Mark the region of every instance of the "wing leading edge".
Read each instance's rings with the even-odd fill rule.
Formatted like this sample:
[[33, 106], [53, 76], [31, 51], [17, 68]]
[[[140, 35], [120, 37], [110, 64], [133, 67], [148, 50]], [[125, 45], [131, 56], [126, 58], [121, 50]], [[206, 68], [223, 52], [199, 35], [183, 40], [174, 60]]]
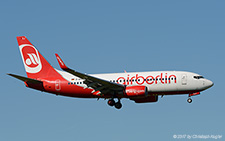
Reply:
[[82, 79], [84, 79], [84, 84], [88, 85], [87, 86], [87, 88], [92, 88], [94, 89], [93, 93], [96, 92], [98, 92], [100, 94], [111, 94], [112, 96], [116, 94], [123, 94], [124, 88], [125, 90], [125, 85], [123, 85], [111, 82], [95, 77], [85, 74], [78, 72], [67, 67], [58, 54], [55, 54], [58, 62], [61, 68], [62, 69], [67, 72]]

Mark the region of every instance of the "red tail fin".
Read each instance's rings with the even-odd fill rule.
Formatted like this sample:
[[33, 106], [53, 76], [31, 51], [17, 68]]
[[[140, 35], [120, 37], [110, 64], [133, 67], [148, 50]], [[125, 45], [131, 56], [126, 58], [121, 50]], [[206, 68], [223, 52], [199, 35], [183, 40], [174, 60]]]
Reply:
[[61, 77], [61, 76], [46, 60], [39, 52], [28, 40], [25, 36], [18, 36], [17, 39], [23, 62], [24, 64], [27, 75], [30, 78], [36, 79], [49, 78], [54, 78]]

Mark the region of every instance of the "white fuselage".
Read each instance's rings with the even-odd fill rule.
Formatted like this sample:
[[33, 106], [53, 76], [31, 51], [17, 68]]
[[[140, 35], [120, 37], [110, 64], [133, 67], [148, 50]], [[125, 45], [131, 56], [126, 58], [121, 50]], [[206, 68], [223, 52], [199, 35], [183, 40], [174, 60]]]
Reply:
[[[171, 94], [178, 94], [182, 93], [187, 94], [193, 92], [199, 92], [204, 90], [212, 86], [213, 82], [195, 73], [183, 71], [151, 71], [149, 72], [141, 72], [119, 73], [96, 74], [90, 75], [92, 76], [109, 81], [113, 83], [117, 83], [126, 85], [128, 86], [143, 85], [147, 87], [149, 93], [158, 93], [162, 95]], [[70, 82], [82, 87], [88, 87], [82, 82], [85, 81], [81, 79], [66, 72], [57, 70], [66, 80], [70, 81]]]

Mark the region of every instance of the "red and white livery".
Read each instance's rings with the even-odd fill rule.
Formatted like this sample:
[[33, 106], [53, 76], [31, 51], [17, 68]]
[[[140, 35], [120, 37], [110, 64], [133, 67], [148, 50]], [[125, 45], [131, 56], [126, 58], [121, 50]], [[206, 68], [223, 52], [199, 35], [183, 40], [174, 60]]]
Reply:
[[[58, 95], [81, 98], [100, 98], [109, 99], [107, 103], [111, 106], [115, 106], [115, 108], [119, 109], [123, 106], [120, 101], [123, 98], [127, 98], [134, 101], [137, 103], [158, 102], [158, 96], [168, 95], [187, 94], [189, 95], [188, 102], [191, 103], [192, 101], [191, 96], [195, 95], [199, 95], [201, 91], [205, 90], [213, 86], [213, 82], [195, 73], [182, 71], [167, 71], [133, 72], [118, 73], [102, 74], [96, 74], [90, 75], [78, 72], [67, 67], [58, 54], [55, 54], [58, 62], [60, 66], [63, 71], [59, 70], [53, 68], [32, 44], [28, 40], [25, 36], [16, 37], [17, 39], [22, 58], [27, 75], [27, 77], [25, 77], [13, 74], [7, 74], [23, 81], [27, 87], [46, 92], [52, 93]], [[118, 100], [116, 103], [114, 100], [116, 97]]]

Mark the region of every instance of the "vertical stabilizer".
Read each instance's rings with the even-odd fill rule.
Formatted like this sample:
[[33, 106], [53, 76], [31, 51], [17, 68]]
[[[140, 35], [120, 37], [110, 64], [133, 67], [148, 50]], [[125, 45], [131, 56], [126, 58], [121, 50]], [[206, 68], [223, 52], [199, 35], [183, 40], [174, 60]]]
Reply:
[[28, 78], [38, 79], [47, 78], [55, 78], [60, 77], [62, 76], [55, 71], [55, 70], [47, 61], [39, 52], [28, 40], [25, 36], [18, 36], [17, 39], [19, 47], [23, 62]]

